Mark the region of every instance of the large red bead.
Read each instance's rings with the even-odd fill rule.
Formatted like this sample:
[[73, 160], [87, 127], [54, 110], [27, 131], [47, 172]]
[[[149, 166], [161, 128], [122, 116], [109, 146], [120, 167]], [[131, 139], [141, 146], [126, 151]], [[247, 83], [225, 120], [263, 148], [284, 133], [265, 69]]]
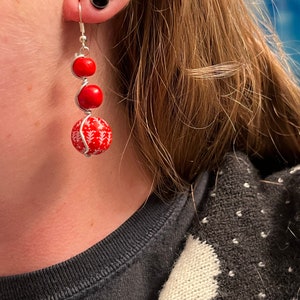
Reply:
[[[110, 146], [112, 142], [112, 131], [109, 125], [104, 120], [100, 118], [91, 117], [86, 120], [82, 130], [84, 136], [89, 149], [87, 153], [89, 155], [96, 155], [101, 153], [107, 150]], [[81, 124], [84, 119], [80, 119], [74, 126], [71, 133], [71, 138], [73, 146], [80, 152], [84, 154], [86, 150], [80, 134], [80, 128]]]
[[96, 85], [86, 85], [88, 86], [84, 86], [77, 97], [79, 106], [84, 109], [91, 109], [99, 107], [102, 104], [103, 100], [103, 93], [101, 89]]
[[93, 59], [84, 57], [79, 57], [74, 60], [72, 68], [75, 75], [79, 77], [84, 77], [91, 76], [95, 73], [96, 69], [96, 65]]

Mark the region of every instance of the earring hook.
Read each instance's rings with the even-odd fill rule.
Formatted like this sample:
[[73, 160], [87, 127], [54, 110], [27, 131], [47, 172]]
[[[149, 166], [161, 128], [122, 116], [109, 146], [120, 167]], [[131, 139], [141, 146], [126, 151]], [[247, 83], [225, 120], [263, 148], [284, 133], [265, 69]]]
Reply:
[[78, 5], [79, 17], [79, 21], [80, 31], [84, 37], [85, 34], [85, 29], [84, 24], [82, 20], [82, 9], [81, 2], [82, 1], [78, 0]]
[[82, 45], [81, 49], [80, 50], [79, 55], [83, 55], [85, 56], [89, 54], [89, 48], [86, 46], [87, 38], [85, 34], [85, 27], [82, 18], [82, 9], [81, 2], [82, 1], [78, 0], [78, 4], [79, 20], [79, 24], [81, 35], [79, 39], [79, 40]]

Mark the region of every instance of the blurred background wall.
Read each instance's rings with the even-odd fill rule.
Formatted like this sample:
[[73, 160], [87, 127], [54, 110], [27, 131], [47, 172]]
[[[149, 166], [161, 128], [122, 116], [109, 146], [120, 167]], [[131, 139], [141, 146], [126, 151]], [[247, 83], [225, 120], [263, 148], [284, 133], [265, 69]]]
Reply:
[[[265, 2], [270, 14], [272, 22], [282, 41], [285, 49], [290, 56], [300, 65], [300, 0], [265, 0]], [[299, 69], [294, 72], [298, 75], [300, 79], [300, 71]]]

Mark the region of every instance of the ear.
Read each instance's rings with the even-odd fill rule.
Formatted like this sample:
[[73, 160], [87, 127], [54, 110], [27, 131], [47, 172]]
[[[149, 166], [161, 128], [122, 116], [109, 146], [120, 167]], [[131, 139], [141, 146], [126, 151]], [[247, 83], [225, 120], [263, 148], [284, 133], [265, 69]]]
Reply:
[[[91, 4], [90, 0], [81, 0], [82, 16], [82, 21], [85, 23], [102, 23], [110, 19], [120, 12], [129, 2], [131, 0], [110, 0], [105, 8], [101, 9], [97, 9]], [[70, 21], [79, 22], [79, 0], [64, 0], [63, 5], [63, 13], [65, 21]]]

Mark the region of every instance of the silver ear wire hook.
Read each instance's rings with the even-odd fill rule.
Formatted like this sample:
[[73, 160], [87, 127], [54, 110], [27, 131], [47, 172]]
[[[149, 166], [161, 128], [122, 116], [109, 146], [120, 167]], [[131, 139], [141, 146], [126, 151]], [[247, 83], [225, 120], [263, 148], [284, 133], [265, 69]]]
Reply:
[[82, 8], [80, 0], [78, 0], [78, 4], [79, 20], [79, 24], [81, 35], [79, 39], [79, 40], [82, 45], [81, 49], [80, 47], [79, 55], [81, 55], [85, 56], [89, 54], [89, 48], [86, 46], [87, 38], [85, 34], [85, 28], [84, 24], [82, 20]]
[[84, 24], [82, 21], [82, 8], [80, 0], [78, 0], [78, 5], [79, 17], [79, 21], [80, 31], [82, 35], [85, 35], [85, 31]]

